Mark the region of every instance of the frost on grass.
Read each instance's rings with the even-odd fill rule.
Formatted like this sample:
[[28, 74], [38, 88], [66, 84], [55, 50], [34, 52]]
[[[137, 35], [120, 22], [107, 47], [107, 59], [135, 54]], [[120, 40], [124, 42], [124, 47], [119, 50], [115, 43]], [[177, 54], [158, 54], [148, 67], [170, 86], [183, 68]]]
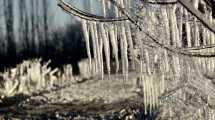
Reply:
[[[3, 87], [0, 88], [2, 94], [0, 95], [4, 96], [9, 97], [19, 93], [28, 94], [35, 91], [36, 90], [40, 90], [45, 88], [48, 83], [50, 88], [51, 87], [57, 79], [57, 76], [55, 76], [56, 72], [58, 72], [58, 69], [50, 70], [52, 69], [48, 67], [48, 64], [51, 62], [44, 63], [46, 64], [41, 64], [41, 60], [39, 59], [35, 59], [37, 60], [33, 60], [25, 61], [21, 64], [17, 65], [17, 67], [15, 68], [5, 70], [4, 72], [0, 74], [2, 81]], [[46, 80], [49, 79], [48, 81]]]

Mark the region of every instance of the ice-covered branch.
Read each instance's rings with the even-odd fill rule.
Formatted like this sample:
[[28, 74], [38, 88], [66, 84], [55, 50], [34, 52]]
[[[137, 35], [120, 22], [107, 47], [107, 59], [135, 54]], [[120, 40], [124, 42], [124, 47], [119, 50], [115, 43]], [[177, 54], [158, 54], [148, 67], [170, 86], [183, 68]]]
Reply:
[[185, 56], [194, 57], [204, 57], [206, 58], [215, 57], [215, 53], [214, 52], [210, 53], [194, 52], [185, 51], [180, 49], [181, 48], [176, 47], [168, 46], [160, 42], [159, 41], [156, 37], [154, 37], [151, 33], [144, 31], [143, 27], [137, 23], [137, 22], [134, 18], [133, 16], [135, 16], [139, 16], [134, 13], [133, 14], [135, 15], [130, 15], [128, 11], [123, 8], [114, 0], [109, 0], [113, 5], [117, 7], [119, 11], [127, 17], [128, 17], [128, 20], [132, 23], [144, 34], [148, 37], [150, 38], [150, 40], [158, 46], [174, 54], [177, 54]]
[[82, 11], [75, 7], [70, 4], [67, 3], [62, 0], [57, 0], [59, 1], [58, 6], [62, 8], [62, 9], [68, 13], [79, 17], [83, 19], [91, 21], [105, 22], [109, 22], [124, 21], [128, 19], [126, 17], [114, 18], [108, 18], [101, 16], [99, 16], [92, 14]]

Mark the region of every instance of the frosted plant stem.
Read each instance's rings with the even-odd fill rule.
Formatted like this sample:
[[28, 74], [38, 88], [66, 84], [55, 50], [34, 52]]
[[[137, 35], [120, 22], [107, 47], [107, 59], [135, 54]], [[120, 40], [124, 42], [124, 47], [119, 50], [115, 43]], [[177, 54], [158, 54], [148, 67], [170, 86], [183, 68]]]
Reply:
[[119, 70], [119, 66], [118, 51], [117, 40], [116, 39], [114, 29], [114, 25], [109, 25], [110, 40], [112, 46], [114, 58], [116, 63], [116, 72], [117, 74]]
[[89, 61], [89, 70], [91, 70], [92, 66], [91, 54], [90, 49], [90, 43], [89, 34], [87, 26], [87, 24], [86, 20], [81, 19], [83, 20], [82, 21], [81, 24], [82, 22], [82, 27], [85, 40], [86, 44], [87, 54]]

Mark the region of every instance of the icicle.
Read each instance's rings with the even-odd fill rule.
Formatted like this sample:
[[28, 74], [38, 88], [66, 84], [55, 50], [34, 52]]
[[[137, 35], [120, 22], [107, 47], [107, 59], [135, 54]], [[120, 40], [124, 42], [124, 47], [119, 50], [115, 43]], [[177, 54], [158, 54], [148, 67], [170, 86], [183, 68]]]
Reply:
[[187, 10], [185, 8], [184, 11], [186, 22], [186, 37], [188, 45], [188, 47], [191, 47], [191, 31], [189, 21], [189, 20], [188, 16], [189, 18]]
[[[199, 34], [200, 36], [199, 32], [199, 28], [197, 22], [197, 18], [194, 18], [194, 35], [195, 33], [194, 38], [194, 42], [195, 46], [200, 46], [200, 41]], [[199, 0], [194, 0], [193, 3], [194, 6], [196, 10], [198, 10]]]
[[[142, 50], [143, 53], [142, 54], [144, 55], [146, 68], [145, 68], [147, 72], [148, 75], [152, 75], [151, 74], [150, 59], [149, 52], [147, 48], [143, 48], [143, 52]], [[146, 24], [148, 25], [147, 28], [148, 28], [147, 32], [152, 32], [153, 27], [152, 23], [154, 23], [150, 20], [152, 20], [152, 16], [153, 12], [152, 14], [153, 11], [147, 10], [150, 8], [147, 8], [146, 11], [147, 16], [146, 16], [148, 21], [151, 21]], [[151, 39], [147, 37], [145, 37], [147, 36], [142, 37], [145, 39]]]
[[144, 77], [145, 81], [146, 95], [146, 105], [147, 109], [146, 109], [147, 111], [150, 107], [150, 100], [149, 96], [150, 98], [149, 87], [149, 80], [147, 79], [149, 79], [147, 75]]
[[148, 76], [148, 94], [149, 92], [148, 96], [149, 100], [148, 98], [149, 104], [149, 111], [151, 114], [153, 105], [154, 100], [153, 102], [153, 96], [152, 83], [152, 76], [150, 76], [152, 75]]
[[[162, 41], [163, 43], [168, 45], [170, 43], [169, 39], [170, 41], [170, 33], [169, 22], [167, 12], [167, 10], [166, 5], [165, 7], [161, 9], [161, 13], [163, 17], [165, 29], [165, 41]], [[168, 56], [167, 50], [164, 50], [164, 68], [165, 68], [164, 72], [168, 73], [170, 70], [168, 69], [170, 69], [169, 65]]]
[[[197, 18], [194, 17], [194, 29], [193, 27], [194, 31], [193, 35], [194, 34], [193, 36], [195, 37], [193, 38], [194, 40], [194, 45], [195, 47], [200, 46], [200, 37], [199, 26], [197, 22]], [[193, 0], [193, 6], [194, 6], [196, 10], [198, 10], [199, 4], [199, 0]], [[200, 64], [201, 66], [202, 59], [200, 58], [194, 58], [195, 61], [197, 65]]]
[[165, 91], [165, 74], [162, 73], [161, 76], [161, 83], [160, 92], [158, 93], [163, 94]]
[[95, 71], [97, 74], [98, 62], [98, 58], [97, 60], [98, 56], [97, 51], [98, 45], [97, 47], [95, 35], [96, 34], [94, 30], [94, 25], [91, 21], [89, 24], [89, 26], [92, 39], [93, 53], [95, 62], [95, 66], [96, 70], [95, 68], [96, 71]]
[[[97, 49], [99, 48], [97, 42], [96, 44], [96, 39], [97, 31], [96, 33], [94, 27], [96, 27], [94, 23], [95, 22], [89, 22], [89, 25], [88, 25], [92, 41], [93, 51], [94, 58], [95, 64], [93, 64], [95, 66], [91, 66], [89, 66], [93, 68], [90, 68], [90, 70], [91, 74], [95, 74], [96, 73], [97, 74], [98, 73], [97, 68], [98, 70], [98, 51], [97, 53], [98, 50]], [[91, 0], [89, 0], [90, 11], [92, 14], [93, 10], [92, 5], [93, 5], [93, 1]], [[92, 62], [91, 60], [90, 63], [92, 65]], [[94, 68], [96, 69], [91, 69]]]
[[125, 25], [126, 29], [126, 33], [128, 41], [129, 46], [129, 50], [131, 59], [131, 66], [132, 70], [135, 70], [135, 60], [134, 56], [135, 58], [134, 49], [133, 42], [131, 34], [132, 34], [131, 31], [129, 21], [126, 21]]
[[[208, 33], [207, 27], [206, 29], [204, 25], [201, 25], [201, 29], [203, 30], [202, 33], [202, 37], [203, 45], [207, 45], [207, 31]], [[202, 64], [203, 72], [206, 73], [207, 71], [207, 66], [208, 68], [207, 64], [207, 60], [208, 59], [204, 58], [202, 60], [201, 66]], [[201, 4], [204, 4], [203, 6], [205, 11], [206, 9], [206, 5], [205, 5], [203, 1], [199, 1], [203, 3]], [[205, 14], [206, 19], [207, 18], [207, 14]]]
[[[212, 31], [211, 34], [211, 44], [215, 44], [215, 35]], [[212, 72], [214, 72], [215, 68], [215, 59], [212, 59]], [[211, 51], [211, 52], [215, 52], [215, 51], [214, 47]], [[211, 17], [210, 20], [211, 18], [211, 23], [213, 23], [213, 19]], [[215, 22], [214, 23], [215, 25]]]
[[[174, 5], [171, 7], [173, 8], [168, 10], [169, 14], [170, 19], [169, 17], [169, 19], [171, 31], [171, 37], [173, 45], [174, 46], [181, 46], [179, 40], [178, 30], [177, 25], [176, 12], [175, 14], [176, 8], [178, 6]], [[173, 58], [172, 62], [173, 61], [174, 72], [176, 79], [178, 79], [180, 75], [180, 68], [179, 57], [177, 55], [173, 55], [172, 58]]]
[[120, 38], [122, 46], [121, 44], [122, 62], [123, 60], [122, 64], [123, 63], [122, 67], [123, 65], [123, 69], [122, 72], [123, 70], [123, 75], [125, 78], [126, 79], [127, 79], [128, 71], [128, 62], [127, 47], [128, 47], [127, 42], [126, 34], [125, 30], [125, 26], [124, 25], [126, 24], [122, 23], [121, 24], [121, 28], [122, 32], [121, 30], [122, 34], [121, 32], [121, 38]]
[[104, 69], [103, 56], [103, 39], [102, 35], [103, 37], [101, 30], [102, 32], [101, 28], [102, 30], [102, 25], [100, 25], [104, 23], [99, 23], [99, 30], [100, 30], [99, 34], [100, 32], [99, 37], [99, 50], [100, 48], [99, 52], [99, 56], [100, 60], [99, 60], [101, 64], [100, 68], [101, 67], [100, 71], [101, 69], [100, 73], [101, 71], [101, 76], [103, 81], [104, 75]]
[[91, 62], [92, 64], [91, 60], [92, 62], [91, 57], [90, 46], [89, 33], [87, 28], [87, 24], [86, 20], [81, 19], [83, 20], [82, 21], [81, 24], [82, 22], [82, 26], [84, 37], [86, 42], [87, 56], [88, 54], [89, 64], [89, 69], [93, 68], [90, 66], [92, 65]]
[[151, 113], [152, 111], [155, 107], [155, 95], [154, 90], [155, 92], [154, 83], [154, 75], [150, 76], [151, 81], [150, 79], [151, 86], [151, 90], [150, 88], [151, 94]]
[[[110, 76], [110, 70], [111, 72], [110, 65], [110, 51], [109, 40], [107, 35], [109, 34], [107, 34], [108, 30], [107, 32], [103, 23], [102, 22], [100, 28], [101, 26], [101, 33], [104, 44], [104, 48], [106, 61], [107, 71]], [[106, 16], [107, 15], [106, 12], [106, 7], [105, 0], [102, 0], [103, 15]]]
[[109, 25], [109, 27], [110, 39], [113, 51], [114, 58], [116, 63], [116, 73], [118, 73], [119, 69], [119, 65], [118, 54], [118, 50], [117, 41], [115, 35], [114, 29], [114, 25]]
[[[127, 49], [128, 47], [126, 34], [125, 25], [124, 23], [120, 23], [121, 34], [120, 38], [121, 54], [122, 58], [121, 56], [122, 62], [122, 69], [123, 75], [126, 81], [128, 74], [128, 60]], [[123, 8], [125, 7], [123, 1], [124, 0], [119, 0], [119, 2], [122, 8]]]
[[[119, 27], [117, 23], [116, 23], [112, 25], [114, 26], [114, 27], [115, 41], [116, 47], [118, 50], [118, 37], [119, 33], [118, 29]], [[115, 17], [119, 17], [119, 12], [117, 6], [114, 6], [114, 11]], [[119, 66], [120, 68], [119, 63], [119, 59], [117, 64], [117, 60], [116, 63], [116, 73], [120, 72], [119, 71]], [[119, 2], [118, 0], [117, 2]], [[117, 53], [118, 55], [118, 52]]]
[[99, 69], [95, 71], [102, 73], [102, 70], [100, 69], [104, 69], [100, 66], [102, 66], [101, 59], [101, 57], [100, 50], [101, 52], [99, 44], [98, 40], [99, 42], [98, 33], [97, 26], [96, 22], [93, 22], [93, 26], [95, 38], [95, 44], [97, 57], [96, 57], [98, 64], [96, 69]]
[[179, 37], [181, 41], [182, 41], [183, 36], [182, 38], [183, 34], [183, 28], [182, 30], [183, 26], [183, 8], [184, 7], [180, 6], [179, 11], [180, 15], [179, 16], [179, 22], [178, 20], [179, 28]]
[[109, 40], [108, 40], [104, 26], [103, 22], [102, 24], [101, 22], [101, 33], [103, 41], [105, 54], [105, 58], [107, 67], [108, 74], [110, 74], [110, 51], [109, 48], [110, 50], [109, 45]]
[[[214, 67], [213, 62], [214, 61], [213, 58], [210, 58], [208, 59], [209, 63], [209, 70], [208, 68], [209, 72], [213, 72], [214, 71]], [[208, 31], [208, 36], [207, 40], [208, 38], [208, 43], [209, 45], [214, 44], [213, 38], [212, 37], [213, 33], [209, 30]], [[210, 23], [212, 23], [212, 19], [213, 19], [212, 15], [212, 11], [211, 10], [208, 14], [208, 18]], [[213, 49], [209, 49], [208, 52], [213, 52]]]
[[[142, 74], [141, 74], [140, 78], [141, 76], [143, 83], [142, 81], [143, 85], [143, 92], [144, 102], [145, 114], [147, 114], [147, 105], [148, 107], [147, 98], [147, 85], [146, 87], [147, 83], [146, 80]], [[140, 63], [142, 64], [142, 62]], [[141, 65], [141, 66], [142, 66], [143, 65]]]
[[[158, 81], [157, 79], [153, 85], [156, 87], [154, 87], [155, 89], [155, 94], [154, 92], [155, 96], [155, 109], [158, 108], [159, 102], [158, 98], [159, 96], [159, 91], [158, 91], [160, 87], [160, 84], [157, 84], [161, 81], [160, 80]], [[155, 77], [155, 79], [156, 79], [156, 78]]]

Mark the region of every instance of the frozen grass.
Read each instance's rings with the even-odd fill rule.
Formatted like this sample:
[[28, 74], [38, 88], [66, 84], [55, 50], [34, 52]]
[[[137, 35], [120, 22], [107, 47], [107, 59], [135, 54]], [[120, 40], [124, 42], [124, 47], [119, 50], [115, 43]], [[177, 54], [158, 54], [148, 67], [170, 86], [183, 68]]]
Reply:
[[[31, 60], [24, 61], [20, 64], [18, 64], [15, 68], [7, 69], [4, 72], [0, 73], [0, 81], [1, 79], [0, 85], [1, 83], [0, 90], [0, 94], [1, 98], [15, 96], [13, 95], [20, 94], [24, 94], [29, 95], [34, 92], [44, 90], [52, 89], [53, 87], [60, 86], [64, 85], [64, 83], [69, 82], [75, 83], [80, 82], [85, 79], [88, 79], [96, 75], [96, 72], [92, 72], [96, 70], [92, 70], [90, 73], [89, 60], [84, 60], [80, 62], [78, 64], [81, 69], [80, 70], [80, 76], [73, 76], [73, 70], [71, 65], [65, 65], [63, 66], [63, 70], [61, 72], [58, 68], [54, 69], [50, 69], [49, 65], [51, 61], [49, 61], [45, 63], [41, 63], [41, 59], [35, 59]], [[94, 66], [92, 69], [95, 69]]]
[[23, 61], [24, 62], [16, 66], [16, 68], [7, 69], [2, 73], [0, 74], [1, 78], [1, 82], [3, 85], [1, 88], [1, 96], [9, 97], [19, 93], [28, 94], [36, 90], [40, 90], [45, 88], [48, 83], [50, 87], [56, 82], [58, 77], [57, 75], [59, 71], [58, 70], [58, 69], [51, 70], [50, 66], [49, 68], [48, 66], [50, 62], [50, 61], [44, 64], [41, 64], [41, 59], [37, 59], [33, 60]]

